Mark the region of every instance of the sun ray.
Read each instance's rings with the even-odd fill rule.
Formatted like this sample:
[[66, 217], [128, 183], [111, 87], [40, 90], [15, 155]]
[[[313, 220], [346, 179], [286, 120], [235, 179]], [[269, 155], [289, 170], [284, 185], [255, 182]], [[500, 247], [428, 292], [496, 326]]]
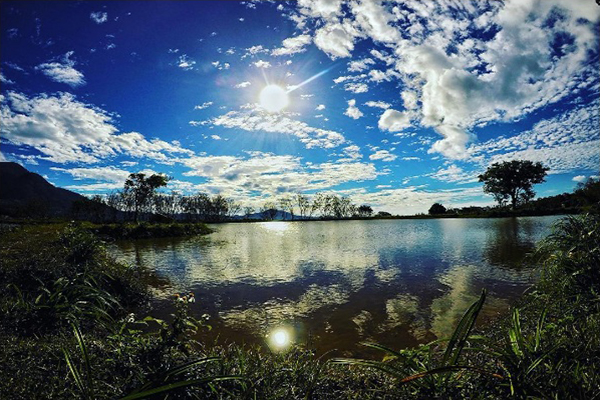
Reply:
[[307, 84], [323, 75], [331, 70], [334, 66], [333, 64], [332, 66], [314, 75], [301, 83], [297, 85], [292, 86], [287, 92], [288, 94], [297, 89]]

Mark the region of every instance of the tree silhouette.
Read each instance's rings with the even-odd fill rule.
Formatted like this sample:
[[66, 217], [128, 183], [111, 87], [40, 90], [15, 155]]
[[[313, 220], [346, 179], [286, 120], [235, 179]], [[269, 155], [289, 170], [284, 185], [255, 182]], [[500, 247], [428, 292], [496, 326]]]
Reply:
[[434, 203], [427, 212], [431, 215], [438, 215], [445, 214], [447, 210], [442, 204], [438, 203]]
[[485, 173], [479, 176], [479, 181], [484, 183], [483, 189], [485, 193], [491, 193], [500, 206], [504, 206], [509, 199], [513, 210], [521, 204], [526, 203], [534, 197], [536, 193], [532, 190], [533, 185], [544, 182], [549, 168], [545, 167], [539, 162], [534, 162], [526, 160], [515, 160], [505, 162], [492, 164]]
[[125, 182], [124, 187], [124, 195], [128, 198], [134, 212], [134, 220], [138, 223], [140, 211], [145, 211], [152, 197], [160, 186], [161, 187], [166, 186], [169, 178], [164, 175], [154, 174], [146, 178], [146, 175], [142, 173], [132, 173]]

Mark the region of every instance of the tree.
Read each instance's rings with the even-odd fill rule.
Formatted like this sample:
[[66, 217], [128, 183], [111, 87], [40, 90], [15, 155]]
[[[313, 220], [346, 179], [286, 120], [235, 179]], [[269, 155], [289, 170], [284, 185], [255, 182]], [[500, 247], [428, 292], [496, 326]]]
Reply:
[[254, 213], [255, 210], [254, 207], [250, 206], [245, 206], [244, 209], [244, 214], [246, 219], [249, 219], [250, 215]]
[[304, 219], [307, 215], [311, 206], [308, 197], [305, 195], [298, 193], [295, 197], [296, 203], [299, 209], [299, 212], [301, 219]]
[[438, 203], [434, 203], [430, 208], [428, 212], [431, 215], [438, 215], [445, 214], [447, 210], [442, 204]]
[[358, 213], [358, 216], [361, 217], [371, 217], [373, 213], [372, 207], [371, 207], [368, 205], [362, 205], [357, 208]]
[[140, 211], [147, 211], [146, 209], [151, 199], [159, 187], [166, 186], [169, 178], [164, 175], [154, 174], [146, 178], [146, 175], [142, 173], [132, 173], [125, 182], [124, 187], [124, 194], [129, 198], [134, 214], [134, 219], [137, 223]]
[[479, 176], [479, 181], [484, 183], [483, 189], [485, 193], [491, 194], [500, 206], [504, 206], [509, 199], [513, 210], [521, 204], [526, 203], [534, 197], [535, 193], [532, 188], [533, 185], [544, 182], [549, 168], [545, 167], [539, 162], [534, 162], [526, 160], [515, 160], [505, 162], [492, 164], [485, 173]]

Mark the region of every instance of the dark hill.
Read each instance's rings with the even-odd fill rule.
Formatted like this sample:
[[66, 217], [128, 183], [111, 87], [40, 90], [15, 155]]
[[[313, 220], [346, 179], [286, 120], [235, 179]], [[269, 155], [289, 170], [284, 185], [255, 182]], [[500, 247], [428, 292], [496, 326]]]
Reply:
[[65, 189], [55, 187], [38, 174], [29, 171], [17, 163], [9, 162], [0, 162], [0, 214], [9, 215], [17, 215], [25, 217], [54, 216], [68, 214], [74, 201], [86, 199], [85, 197]]

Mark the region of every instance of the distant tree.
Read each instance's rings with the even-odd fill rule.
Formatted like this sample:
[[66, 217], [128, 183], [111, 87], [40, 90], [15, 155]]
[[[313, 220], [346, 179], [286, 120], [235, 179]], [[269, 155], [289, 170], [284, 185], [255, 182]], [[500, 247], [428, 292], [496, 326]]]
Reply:
[[276, 204], [273, 202], [265, 202], [263, 206], [261, 207], [260, 211], [262, 219], [267, 220], [273, 220], [277, 214]]
[[209, 220], [217, 221], [221, 221], [225, 220], [226, 216], [228, 215], [229, 205], [227, 198], [220, 194], [214, 196], [210, 199], [211, 207], [210, 206]]
[[438, 215], [445, 214], [447, 210], [442, 204], [438, 203], [434, 203], [427, 212], [431, 215]]
[[311, 205], [309, 211], [309, 217], [322, 210], [326, 201], [326, 197], [323, 193], [319, 192], [317, 192], [313, 197]]
[[295, 197], [296, 203], [297, 205], [299, 210], [299, 214], [301, 218], [302, 219], [306, 217], [311, 207], [310, 202], [307, 196], [302, 194], [297, 193]]
[[600, 209], [600, 178], [592, 178], [590, 177], [584, 182], [578, 184], [574, 193], [580, 205], [586, 208], [590, 208]]
[[376, 215], [376, 217], [380, 218], [384, 218], [391, 217], [392, 215], [391, 213], [383, 211], [379, 211]]
[[294, 206], [294, 201], [291, 197], [287, 196], [285, 196], [281, 198], [280, 197], [279, 202], [280, 207], [285, 213], [286, 211], [290, 214], [291, 220], [294, 220], [295, 209]]
[[492, 164], [485, 173], [479, 176], [479, 181], [484, 183], [483, 189], [485, 193], [491, 194], [500, 206], [504, 206], [509, 199], [513, 209], [517, 208], [520, 204], [526, 203], [534, 197], [536, 193], [532, 190], [533, 185], [544, 182], [549, 168], [545, 167], [539, 162], [534, 162], [526, 160], [515, 160], [506, 162]]
[[360, 205], [357, 210], [359, 218], [360, 217], [371, 217], [373, 213], [373, 211], [371, 207], [367, 205]]
[[249, 219], [250, 215], [254, 213], [255, 210], [254, 207], [250, 206], [245, 206], [244, 209], [244, 214], [246, 219]]
[[242, 207], [241, 203], [234, 201], [236, 200], [229, 198], [231, 199], [227, 199], [227, 205], [228, 207], [227, 214], [229, 218], [233, 218], [235, 216], [241, 211]]
[[141, 211], [147, 211], [147, 207], [151, 199], [155, 194], [156, 190], [160, 187], [166, 186], [169, 178], [164, 175], [154, 174], [148, 177], [142, 173], [132, 173], [125, 182], [124, 189], [124, 193], [128, 198], [134, 213], [134, 219], [137, 223]]

